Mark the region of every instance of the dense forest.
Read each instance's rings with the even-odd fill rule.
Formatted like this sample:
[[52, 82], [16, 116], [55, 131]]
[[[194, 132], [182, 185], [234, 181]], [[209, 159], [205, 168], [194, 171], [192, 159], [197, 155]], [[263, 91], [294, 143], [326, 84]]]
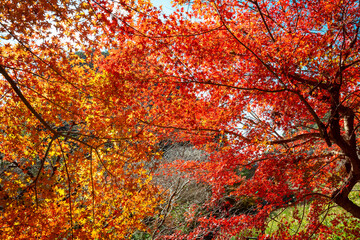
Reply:
[[174, 11], [166, 11], [154, 4], [157, 0], [0, 0], [0, 239], [205, 239], [360, 239], [360, 150], [357, 140], [360, 135], [360, 38], [360, 1], [326, 0], [172, 0]]

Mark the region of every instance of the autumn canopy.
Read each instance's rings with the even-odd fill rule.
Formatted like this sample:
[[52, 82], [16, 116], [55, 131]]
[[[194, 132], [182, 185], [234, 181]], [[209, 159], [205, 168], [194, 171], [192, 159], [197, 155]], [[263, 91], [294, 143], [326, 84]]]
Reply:
[[359, 129], [360, 93], [360, 1], [266, 0], [173, 0], [174, 12], [165, 12], [150, 1], [106, 0], [0, 0], [0, 239], [244, 239], [249, 236], [264, 239], [338, 239], [355, 239], [360, 237], [360, 198], [359, 194], [360, 168]]

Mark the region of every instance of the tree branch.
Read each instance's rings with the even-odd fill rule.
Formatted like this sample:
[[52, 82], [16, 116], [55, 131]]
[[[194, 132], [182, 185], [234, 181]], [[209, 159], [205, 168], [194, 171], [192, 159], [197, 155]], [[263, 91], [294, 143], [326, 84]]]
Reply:
[[293, 73], [288, 73], [285, 75], [289, 77], [294, 80], [295, 80], [304, 84], [307, 84], [315, 87], [319, 87], [323, 89], [328, 89], [328, 85], [322, 82], [313, 81], [306, 79], [302, 78], [299, 74]]
[[273, 42], [277, 42], [276, 41], [271, 32], [268, 26], [268, 25], [265, 20], [264, 15], [261, 10], [259, 4], [258, 6], [258, 2], [256, 1], [253, 2], [257, 8], [259, 13], [260, 13], [262, 20], [271, 38]]
[[357, 218], [360, 218], [360, 207], [350, 200], [348, 197], [349, 194], [355, 185], [359, 180], [359, 176], [354, 176], [356, 175], [351, 174], [348, 180], [344, 185], [342, 188], [336, 190], [332, 195], [332, 199], [334, 202]]
[[272, 145], [278, 144], [282, 144], [296, 141], [304, 139], [313, 138], [321, 138], [321, 134], [319, 133], [306, 133], [298, 135], [297, 135], [291, 138], [287, 139], [283, 139], [271, 141], [269, 143]]
[[36, 177], [33, 182], [34, 186], [35, 193], [36, 205], [38, 208], [37, 186], [37, 182], [41, 173], [41, 171], [44, 165], [46, 159], [48, 155], [51, 148], [53, 142], [56, 138], [56, 135], [54, 135], [51, 139], [51, 141], [49, 143], [44, 156], [42, 160], [41, 159], [41, 164], [38, 172], [36, 176]]
[[37, 119], [51, 132], [56, 136], [58, 136], [58, 132], [51, 127], [42, 117], [32, 106], [22, 93], [20, 89], [18, 88], [16, 83], [8, 74], [2, 65], [0, 65], [0, 72], [5, 78], [17, 95], [26, 106]]
[[331, 146], [332, 144], [328, 135], [326, 127], [322, 122], [314, 110], [311, 106], [302, 95], [300, 92], [294, 91], [293, 92], [297, 95], [298, 95], [300, 99], [305, 105], [317, 124], [318, 127], [321, 135], [321, 137], [323, 137], [328, 146]]

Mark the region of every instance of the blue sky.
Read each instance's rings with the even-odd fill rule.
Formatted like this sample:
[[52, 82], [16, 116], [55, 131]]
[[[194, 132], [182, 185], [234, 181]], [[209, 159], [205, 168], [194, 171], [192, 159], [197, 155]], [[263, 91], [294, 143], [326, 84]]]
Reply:
[[172, 13], [175, 9], [171, 7], [171, 0], [151, 0], [151, 1], [155, 6], [159, 7], [161, 4], [162, 6], [163, 11], [167, 14]]

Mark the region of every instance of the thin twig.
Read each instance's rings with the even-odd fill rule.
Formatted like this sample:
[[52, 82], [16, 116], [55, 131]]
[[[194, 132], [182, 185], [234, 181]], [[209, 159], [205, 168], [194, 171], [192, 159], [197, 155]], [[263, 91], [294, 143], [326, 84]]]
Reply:
[[37, 184], [37, 182], [41, 173], [41, 171], [44, 165], [46, 159], [48, 155], [51, 148], [53, 142], [56, 138], [56, 136], [53, 136], [50, 141], [47, 148], [44, 156], [42, 160], [41, 159], [41, 164], [38, 172], [32, 184], [31, 185], [35, 184], [34, 185], [35, 195], [36, 202], [36, 206], [38, 207]]
[[69, 207], [70, 212], [69, 214], [70, 218], [71, 232], [71, 236], [73, 240], [74, 238], [74, 231], [72, 215], [72, 207], [71, 190], [71, 181], [68, 169], [65, 155], [62, 146], [58, 139], [58, 144], [61, 150], [63, 159], [64, 159], [64, 163], [67, 177], [68, 184], [69, 198]]

